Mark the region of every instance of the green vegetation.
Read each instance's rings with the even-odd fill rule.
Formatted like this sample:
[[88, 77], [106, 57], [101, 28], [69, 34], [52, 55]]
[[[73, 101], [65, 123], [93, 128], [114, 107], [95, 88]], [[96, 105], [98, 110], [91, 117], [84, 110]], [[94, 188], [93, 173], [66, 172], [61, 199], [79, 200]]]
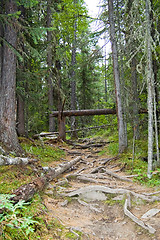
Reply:
[[35, 229], [35, 225], [39, 225], [38, 221], [34, 220], [32, 215], [28, 216], [25, 211], [26, 211], [27, 207], [26, 206], [30, 203], [26, 203], [22, 200], [15, 204], [10, 200], [10, 198], [15, 195], [6, 195], [1, 194], [0, 197], [0, 209], [3, 209], [3, 211], [0, 215], [0, 220], [1, 226], [0, 228], [2, 239], [28, 239], [28, 236], [32, 233], [33, 233]]
[[111, 142], [98, 154], [100, 155], [113, 157], [119, 155], [119, 159], [116, 160], [116, 163], [121, 163], [122, 167], [125, 163], [125, 167], [124, 171], [128, 174], [139, 175], [134, 177], [134, 181], [138, 182], [145, 185], [149, 187], [160, 186], [160, 168], [156, 166], [156, 159], [154, 166], [153, 175], [151, 179], [148, 179], [147, 174], [147, 165], [148, 167], [147, 160], [147, 136], [144, 130], [142, 128], [143, 134], [143, 139], [141, 136], [141, 139], [135, 141], [135, 147], [134, 158], [133, 155], [133, 136], [131, 128], [130, 127], [128, 134], [128, 146], [127, 150], [123, 153], [122, 154], [118, 154], [118, 135], [116, 129], [112, 130], [103, 131], [101, 130], [94, 135], [94, 137], [101, 136], [101, 137], [106, 139], [106, 141]]
[[33, 155], [34, 157], [39, 159], [42, 165], [44, 165], [50, 162], [57, 161], [59, 161], [62, 156], [64, 156], [64, 151], [59, 149], [59, 148], [54, 147], [54, 145], [53, 144], [49, 144], [47, 141], [41, 142], [43, 141], [35, 141], [34, 144], [31, 142], [28, 144], [27, 142], [27, 144], [23, 142], [21, 145], [27, 153]]

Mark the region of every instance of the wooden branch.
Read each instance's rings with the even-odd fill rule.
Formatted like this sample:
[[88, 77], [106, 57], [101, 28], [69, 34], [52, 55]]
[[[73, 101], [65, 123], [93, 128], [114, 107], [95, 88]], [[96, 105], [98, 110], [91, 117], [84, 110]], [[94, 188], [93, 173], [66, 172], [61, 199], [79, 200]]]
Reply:
[[128, 199], [125, 200], [124, 208], [124, 212], [126, 216], [127, 216], [137, 224], [143, 228], [147, 230], [151, 233], [154, 234], [156, 231], [153, 227], [145, 223], [141, 220], [139, 219], [133, 214], [128, 210], [128, 204], [129, 206]]
[[16, 165], [23, 164], [25, 165], [34, 161], [38, 161], [36, 159], [32, 160], [27, 158], [22, 158], [18, 157], [12, 158], [14, 157], [0, 155], [0, 166], [11, 165]]
[[48, 170], [49, 172], [42, 177], [37, 178], [32, 182], [21, 186], [12, 193], [15, 195], [11, 200], [18, 202], [19, 200], [23, 200], [27, 201], [33, 198], [34, 194], [44, 189], [45, 186], [56, 177], [58, 176], [70, 168], [79, 161], [80, 161], [81, 157], [80, 155], [71, 161], [63, 164], [61, 164], [56, 168], [48, 168]]
[[105, 159], [103, 159], [101, 160], [103, 165], [104, 165], [109, 162], [115, 160], [119, 159], [121, 157], [118, 155], [116, 156], [111, 158]]
[[132, 182], [133, 181], [125, 177], [120, 176], [109, 170], [105, 169], [105, 173], [107, 173], [109, 175], [122, 181]]

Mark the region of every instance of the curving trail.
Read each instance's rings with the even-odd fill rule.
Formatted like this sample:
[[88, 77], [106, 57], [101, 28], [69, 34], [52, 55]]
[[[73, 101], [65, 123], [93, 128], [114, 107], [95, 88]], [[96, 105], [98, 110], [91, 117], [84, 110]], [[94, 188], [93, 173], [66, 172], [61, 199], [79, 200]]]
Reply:
[[[114, 240], [118, 239], [123, 240], [147, 240], [151, 239], [156, 240], [160, 240], [160, 230], [159, 226], [160, 220], [160, 193], [154, 189], [149, 188], [139, 185], [133, 181], [133, 176], [128, 176], [122, 171], [125, 169], [125, 165], [118, 160], [119, 156], [112, 158], [104, 156], [101, 156], [97, 153], [109, 144], [100, 139], [89, 139], [81, 143], [72, 143], [68, 146], [63, 144], [58, 147], [62, 148], [66, 153], [66, 158], [62, 161], [70, 161], [79, 156], [81, 156], [81, 160], [72, 166], [70, 170], [66, 172], [50, 183], [45, 192], [44, 199], [44, 203], [48, 210], [47, 221], [55, 219], [67, 229], [74, 234], [74, 239], [93, 240], [98, 240], [102, 239], [107, 240]], [[147, 217], [143, 216], [147, 211], [152, 209], [152, 210]], [[54, 164], [49, 167], [55, 167], [55, 162]], [[132, 204], [130, 205], [130, 199]], [[66, 239], [70, 238], [62, 238]]]

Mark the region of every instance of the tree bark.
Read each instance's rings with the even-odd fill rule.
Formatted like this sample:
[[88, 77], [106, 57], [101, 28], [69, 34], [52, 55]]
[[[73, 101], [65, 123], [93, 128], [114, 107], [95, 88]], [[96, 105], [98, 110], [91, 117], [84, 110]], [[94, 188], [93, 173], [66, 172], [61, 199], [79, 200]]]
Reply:
[[136, 64], [136, 58], [134, 57], [132, 58], [131, 67], [131, 74], [132, 90], [132, 95], [133, 95], [132, 99], [133, 99], [132, 105], [133, 113], [132, 111], [133, 121], [133, 133], [135, 137], [135, 139], [139, 139], [139, 118], [138, 113], [139, 115], [138, 108], [138, 104], [139, 98], [138, 100], [137, 85], [137, 81]]
[[[84, 110], [73, 110], [63, 111], [63, 116], [66, 116], [64, 117], [69, 116], [67, 117], [74, 116], [82, 116], [97, 115], [101, 115], [116, 114], [116, 110], [114, 109], [88, 109], [88, 110], [86, 109]], [[54, 111], [53, 113], [52, 111], [52, 115], [55, 117], [59, 116], [58, 115], [58, 111]]]
[[115, 88], [116, 95], [117, 109], [118, 126], [119, 136], [119, 152], [122, 153], [127, 147], [127, 135], [125, 129], [125, 125], [123, 113], [122, 98], [121, 94], [120, 81], [119, 68], [118, 61], [118, 57], [116, 39], [115, 31], [114, 14], [113, 2], [112, 0], [108, 0], [109, 19], [110, 27], [110, 37], [112, 49], [113, 66], [114, 70]]
[[[3, 57], [2, 59], [3, 55], [3, 43], [2, 38], [4, 37], [4, 33], [3, 24], [2, 20], [0, 20], [0, 39], [1, 37], [0, 42], [0, 88], [1, 90], [2, 78], [2, 69]], [[1, 0], [0, 5], [0, 14], [3, 14], [3, 0]]]
[[56, 168], [47, 168], [48, 173], [47, 173], [42, 177], [40, 177], [36, 179], [32, 182], [21, 186], [12, 193], [15, 195], [11, 200], [14, 200], [12, 201], [17, 202], [21, 200], [27, 201], [32, 199], [35, 193], [36, 193], [43, 190], [46, 185], [55, 178], [64, 172], [68, 169], [69, 169], [75, 164], [82, 159], [80, 155], [69, 162], [65, 163], [62, 165]]
[[[53, 63], [52, 54], [51, 44], [52, 36], [52, 32], [48, 30], [47, 33], [47, 40], [48, 44], [47, 53], [47, 58], [48, 72], [48, 76], [47, 80], [48, 84], [48, 96], [49, 114], [49, 131], [55, 131], [55, 124], [54, 117], [50, 114], [53, 109], [54, 100], [53, 97], [53, 82], [52, 84], [53, 78], [52, 67]], [[51, 0], [48, 0], [47, 3], [47, 28], [50, 28], [51, 26]]]
[[23, 136], [27, 135], [25, 133], [25, 103], [23, 97], [18, 94], [17, 97], [17, 130], [18, 136]]
[[[4, 32], [4, 36], [6, 43], [8, 44], [4, 43], [3, 48], [3, 53], [2, 74], [1, 78], [0, 101], [0, 140], [8, 149], [13, 151], [17, 153], [22, 153], [22, 150], [19, 144], [16, 131], [16, 101], [15, 97], [16, 85], [16, 56], [13, 49], [16, 49], [17, 41], [16, 19], [13, 16], [11, 22], [9, 22], [5, 24]], [[16, 2], [14, 0], [10, 0], [5, 2], [5, 8], [6, 14], [14, 14], [17, 10]]]
[[[76, 78], [75, 80], [76, 76], [75, 70], [76, 64], [76, 48], [77, 34], [76, 36], [77, 27], [76, 16], [73, 17], [75, 17], [74, 24], [74, 37], [72, 49], [72, 56], [71, 69], [72, 67], [71, 72], [71, 109], [74, 110], [76, 109]], [[71, 130], [74, 130], [76, 129], [76, 119], [73, 115], [71, 118]], [[73, 132], [71, 136], [73, 138], [77, 138], [77, 133], [78, 132], [74, 131]], [[76, 0], [74, 0], [74, 3], [76, 3]]]
[[153, 72], [152, 59], [151, 40], [151, 27], [150, 16], [150, 12], [149, 8], [150, 0], [146, 0], [146, 41], [147, 59], [147, 64], [146, 73], [147, 79], [148, 97], [148, 173], [147, 171], [148, 178], [151, 178], [152, 174], [153, 156], [153, 146], [154, 136], [153, 123], [154, 99], [154, 79]]

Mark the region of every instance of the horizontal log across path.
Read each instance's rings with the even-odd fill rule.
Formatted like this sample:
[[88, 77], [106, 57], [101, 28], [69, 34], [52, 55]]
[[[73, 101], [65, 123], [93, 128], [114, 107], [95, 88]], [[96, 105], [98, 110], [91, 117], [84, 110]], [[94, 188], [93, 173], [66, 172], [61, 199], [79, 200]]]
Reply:
[[[116, 114], [116, 109], [88, 109], [84, 110], [67, 110], [60, 113], [63, 114], [64, 117], [77, 116], [82, 116], [97, 115], [101, 115]], [[53, 117], [58, 117], [58, 113], [60, 112], [57, 111], [51, 111], [53, 112], [49, 115]], [[146, 113], [149, 112], [145, 109], [141, 109], [140, 108], [139, 113]]]
[[[88, 109], [84, 110], [77, 110], [59, 111], [54, 111], [51, 113], [50, 113], [49, 117], [57, 117], [58, 119], [58, 123], [59, 137], [63, 140], [67, 139], [66, 138], [65, 121], [65, 117], [76, 116], [82, 116], [97, 115], [101, 115], [116, 114], [116, 109]], [[147, 110], [145, 109], [141, 109], [140, 108], [139, 113], [147, 113]]]

